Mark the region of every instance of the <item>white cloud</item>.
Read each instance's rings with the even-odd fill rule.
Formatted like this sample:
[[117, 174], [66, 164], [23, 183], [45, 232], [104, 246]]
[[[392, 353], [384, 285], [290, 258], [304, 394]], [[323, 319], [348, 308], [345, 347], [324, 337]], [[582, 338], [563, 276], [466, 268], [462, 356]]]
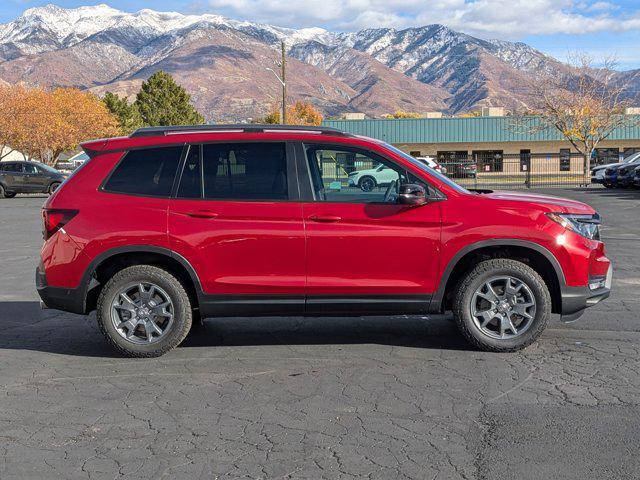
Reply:
[[618, 8], [613, 3], [604, 1], [548, 0], [312, 0], [208, 0], [209, 7], [216, 12], [232, 17], [292, 27], [322, 26], [330, 29], [353, 30], [367, 28], [390, 27], [400, 28], [437, 23], [441, 23], [458, 30], [486, 37], [495, 37], [515, 39], [533, 34], [582, 34], [609, 31], [626, 31], [640, 28], [640, 9], [624, 16], [617, 12], [617, 17], [611, 14]]

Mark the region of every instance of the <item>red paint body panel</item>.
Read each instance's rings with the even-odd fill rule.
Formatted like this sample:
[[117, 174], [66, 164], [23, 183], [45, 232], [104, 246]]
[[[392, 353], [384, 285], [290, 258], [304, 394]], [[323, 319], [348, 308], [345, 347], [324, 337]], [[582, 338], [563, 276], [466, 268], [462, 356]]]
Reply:
[[[501, 192], [483, 195], [459, 192], [402, 158], [379, 142], [355, 137], [282, 132], [278, 133], [203, 133], [99, 140], [85, 146], [95, 157], [70, 178], [46, 203], [45, 208], [76, 209], [80, 212], [62, 229], [45, 242], [41, 253], [47, 281], [53, 287], [77, 288], [93, 259], [112, 249], [123, 246], [148, 245], [170, 249], [184, 257], [193, 267], [206, 294], [219, 295], [229, 294], [328, 295], [429, 294], [437, 291], [447, 267], [462, 249], [485, 240], [516, 239], [532, 242], [548, 250], [560, 264], [567, 286], [587, 286], [590, 277], [604, 275], [610, 266], [602, 242], [588, 240], [561, 227], [545, 215], [551, 212], [593, 214], [593, 209], [579, 202], [546, 196]], [[316, 202], [241, 202], [152, 198], [101, 192], [100, 187], [127, 148], [216, 141], [245, 142], [253, 140], [325, 142], [363, 147], [391, 158], [441, 191], [447, 198], [418, 207], [395, 205], [351, 204]], [[197, 218], [186, 214], [201, 211], [212, 213], [214, 218]]]
[[[286, 202], [238, 202], [173, 199], [170, 204], [169, 225], [169, 247], [189, 261], [198, 274], [205, 293], [214, 295], [229, 294], [281, 294], [304, 295], [305, 281], [305, 238], [302, 220], [302, 207], [300, 203]], [[213, 213], [214, 218], [195, 218], [188, 215], [200, 211]]]

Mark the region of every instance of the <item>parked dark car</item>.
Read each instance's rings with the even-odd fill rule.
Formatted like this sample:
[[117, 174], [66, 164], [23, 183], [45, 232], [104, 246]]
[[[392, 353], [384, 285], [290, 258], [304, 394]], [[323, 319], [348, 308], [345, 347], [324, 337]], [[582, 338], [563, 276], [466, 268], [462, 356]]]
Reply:
[[475, 178], [477, 175], [477, 166], [475, 162], [469, 161], [462, 161], [458, 162], [452, 163], [446, 165], [447, 174], [453, 178]]
[[30, 161], [7, 161], [5, 162], [0, 162], [0, 198], [12, 198], [19, 193], [53, 193], [60, 185], [64, 181], [65, 177], [62, 173], [51, 167], [41, 163]]
[[634, 182], [634, 186], [640, 188], [640, 167], [636, 167], [635, 171]]
[[612, 168], [630, 164], [634, 163], [640, 159], [640, 152], [635, 153], [630, 155], [623, 159], [621, 162], [611, 163], [604, 165], [600, 165], [592, 167], [591, 172], [591, 183], [598, 184], [603, 184], [608, 187], [613, 186], [605, 184], [605, 180], [606, 170]]
[[636, 167], [640, 166], [640, 156], [631, 162], [618, 164], [608, 167], [605, 171], [603, 183], [604, 186], [609, 188], [614, 187], [624, 187], [631, 186], [633, 181], [633, 175]]

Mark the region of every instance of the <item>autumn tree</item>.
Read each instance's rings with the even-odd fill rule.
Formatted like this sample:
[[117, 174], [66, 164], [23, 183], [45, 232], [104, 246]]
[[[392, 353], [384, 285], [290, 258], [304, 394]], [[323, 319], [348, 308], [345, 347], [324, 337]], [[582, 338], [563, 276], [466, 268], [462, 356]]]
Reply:
[[195, 108], [191, 102], [191, 98], [184, 88], [177, 83], [169, 73], [158, 71], [142, 84], [141, 89], [136, 98], [134, 104], [141, 116], [143, 123], [148, 126], [192, 125], [205, 123], [205, 119]]
[[617, 80], [614, 61], [608, 60], [599, 68], [594, 68], [592, 59], [582, 53], [572, 56], [568, 69], [542, 69], [531, 76], [529, 113], [534, 117], [520, 115], [514, 122], [515, 129], [529, 133], [536, 133], [549, 130], [557, 131], [564, 138], [582, 155], [584, 160], [583, 170], [586, 184], [588, 179], [591, 159], [595, 149], [617, 129], [639, 123], [637, 117], [625, 116], [625, 110], [628, 104], [624, 97], [627, 86]]
[[[306, 102], [298, 101], [296, 103], [287, 107], [287, 124], [296, 125], [316, 126], [321, 125], [323, 118], [322, 114], [311, 104]], [[273, 109], [262, 121], [267, 124], [279, 124], [281, 113], [278, 109]]]
[[27, 113], [23, 101], [25, 93], [24, 87], [16, 85], [0, 85], [0, 161], [15, 151], [17, 142], [20, 135], [21, 125], [20, 119]]
[[109, 112], [117, 118], [120, 132], [123, 135], [127, 135], [144, 125], [142, 118], [135, 103], [129, 103], [126, 97], [121, 97], [111, 92], [107, 92], [102, 100]]
[[12, 87], [13, 105], [9, 110], [0, 111], [0, 124], [8, 126], [2, 130], [8, 133], [7, 141], [13, 150], [20, 151], [29, 157], [52, 165], [62, 152], [75, 150], [82, 141], [94, 138], [112, 136], [118, 133], [116, 119], [109, 112], [103, 103], [94, 95], [71, 88], [61, 88], [50, 91], [40, 88]]

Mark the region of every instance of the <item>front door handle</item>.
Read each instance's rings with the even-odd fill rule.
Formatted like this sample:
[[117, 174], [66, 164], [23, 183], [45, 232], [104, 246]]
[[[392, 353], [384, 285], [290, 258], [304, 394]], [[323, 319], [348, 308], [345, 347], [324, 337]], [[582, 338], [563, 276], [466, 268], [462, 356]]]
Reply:
[[328, 215], [313, 215], [309, 217], [309, 220], [316, 222], [332, 223], [341, 221], [342, 218], [340, 216]]
[[212, 219], [216, 218], [220, 215], [219, 214], [214, 212], [203, 210], [199, 210], [197, 211], [187, 212], [186, 215], [193, 218], [208, 219]]

